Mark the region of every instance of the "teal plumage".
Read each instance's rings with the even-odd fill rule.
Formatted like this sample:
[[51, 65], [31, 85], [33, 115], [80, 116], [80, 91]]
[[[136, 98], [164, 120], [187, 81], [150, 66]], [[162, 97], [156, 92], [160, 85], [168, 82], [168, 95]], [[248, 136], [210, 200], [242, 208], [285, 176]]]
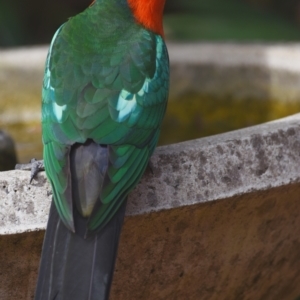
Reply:
[[158, 140], [161, 124], [166, 108], [169, 80], [168, 54], [162, 37], [150, 31], [136, 23], [128, 7], [120, 6], [120, 1], [112, 0], [98, 2], [60, 27], [53, 39], [47, 58], [43, 88], [42, 121], [45, 168], [54, 192], [54, 200], [60, 216], [67, 227], [74, 232], [73, 208], [69, 159], [71, 146], [77, 143], [85, 143], [89, 138], [101, 145], [108, 145], [109, 161], [98, 199], [93, 199], [96, 208], [84, 215], [89, 218], [87, 225], [89, 231], [96, 231], [102, 228], [109, 220], [141, 177], [153, 152]]
[[[169, 64], [167, 51], [162, 35], [161, 21], [156, 33], [143, 24], [143, 20], [148, 24], [149, 19], [144, 14], [144, 3], [151, 18], [155, 13], [162, 18], [163, 0], [96, 0], [93, 5], [80, 14], [70, 19], [58, 29], [51, 43], [46, 62], [42, 95], [42, 133], [44, 148], [44, 165], [53, 190], [53, 202], [51, 208], [44, 242], [35, 298], [37, 300], [108, 300], [120, 234], [125, 211], [127, 195], [135, 186], [143, 174], [158, 141], [161, 124], [166, 109], [169, 84]], [[156, 29], [155, 18], [150, 27]]]

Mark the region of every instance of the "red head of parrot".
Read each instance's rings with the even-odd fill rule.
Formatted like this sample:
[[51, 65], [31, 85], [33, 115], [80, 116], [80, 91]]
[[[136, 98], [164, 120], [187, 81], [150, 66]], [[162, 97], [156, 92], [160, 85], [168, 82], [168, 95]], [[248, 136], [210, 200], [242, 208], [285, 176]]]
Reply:
[[165, 2], [165, 0], [127, 0], [130, 7], [137, 22], [141, 24], [148, 29], [164, 37], [163, 24], [163, 13]]

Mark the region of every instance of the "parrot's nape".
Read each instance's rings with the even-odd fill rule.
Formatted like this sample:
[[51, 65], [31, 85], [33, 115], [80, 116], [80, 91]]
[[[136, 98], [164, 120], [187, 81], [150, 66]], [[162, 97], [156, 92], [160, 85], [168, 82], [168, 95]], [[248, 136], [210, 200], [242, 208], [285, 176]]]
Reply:
[[53, 189], [53, 198], [43, 248], [35, 299], [40, 300], [99, 300], [108, 299], [114, 268], [120, 233], [125, 211], [127, 195], [139, 181], [157, 144], [162, 120], [166, 109], [169, 85], [169, 67], [168, 54], [163, 38], [162, 16], [165, 0], [95, 0], [85, 11], [70, 19], [58, 29], [52, 41], [47, 57], [43, 85], [42, 100], [42, 132], [44, 148], [44, 163], [47, 175]]

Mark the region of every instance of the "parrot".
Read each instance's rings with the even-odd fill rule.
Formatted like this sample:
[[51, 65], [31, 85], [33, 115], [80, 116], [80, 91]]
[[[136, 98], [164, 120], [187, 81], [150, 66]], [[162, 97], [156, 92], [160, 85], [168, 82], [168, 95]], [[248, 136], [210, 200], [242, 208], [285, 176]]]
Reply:
[[169, 88], [169, 58], [164, 36], [163, 23], [163, 13], [165, 0], [94, 0], [84, 11], [69, 19], [56, 31], [49, 48], [46, 60], [42, 90], [42, 134], [44, 167], [52, 189], [52, 199], [42, 252], [35, 295], [35, 300], [98, 300], [109, 299], [120, 235], [123, 222], [128, 194], [137, 185], [149, 163], [150, 158], [157, 144], [167, 104]]

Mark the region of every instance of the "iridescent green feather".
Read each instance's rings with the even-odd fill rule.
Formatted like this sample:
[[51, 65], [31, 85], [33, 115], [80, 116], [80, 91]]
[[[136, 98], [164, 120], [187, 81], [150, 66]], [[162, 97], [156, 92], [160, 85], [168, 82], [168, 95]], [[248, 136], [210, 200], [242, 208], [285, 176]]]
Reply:
[[98, 230], [106, 224], [141, 177], [157, 142], [163, 116], [166, 108], [169, 84], [169, 72], [168, 55], [163, 39], [137, 24], [133, 18], [129, 9], [120, 8], [120, 1], [111, 0], [109, 1], [97, 1], [93, 6], [77, 16], [72, 18], [59, 29], [54, 38], [50, 48], [46, 64], [43, 89], [42, 122], [43, 130], [44, 156], [46, 171], [54, 191], [54, 199], [60, 216], [68, 228], [74, 230], [72, 197], [70, 179], [69, 153], [73, 143], [83, 143], [89, 138], [100, 144], [108, 145], [109, 162], [99, 199], [89, 219], [88, 228], [92, 231]]

